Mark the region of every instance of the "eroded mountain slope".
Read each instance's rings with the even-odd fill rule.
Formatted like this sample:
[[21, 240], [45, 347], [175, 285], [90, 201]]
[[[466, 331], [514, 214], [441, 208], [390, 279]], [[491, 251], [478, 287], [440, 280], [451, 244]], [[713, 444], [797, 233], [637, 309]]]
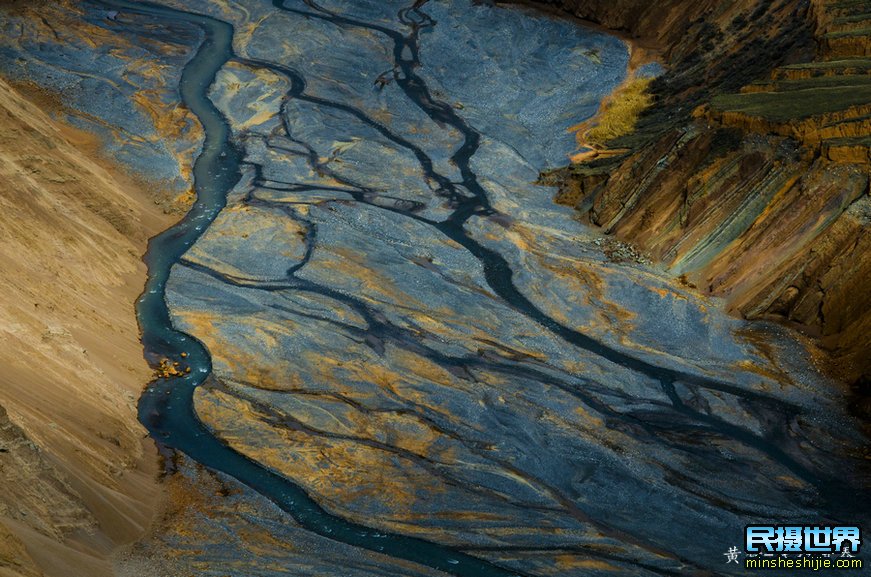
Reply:
[[[156, 492], [154, 451], [142, 442], [144, 431], [135, 419], [135, 400], [150, 371], [142, 358], [136, 322], [129, 303], [140, 291], [145, 269], [138, 258], [147, 237], [168, 222], [133, 181], [117, 175], [96, 153], [98, 146], [93, 137], [59, 123], [0, 79], [0, 176], [4, 182], [0, 190], [0, 286], [4, 295], [0, 305], [0, 465], [4, 488], [0, 497], [0, 521], [26, 544], [28, 553], [47, 575], [110, 575], [105, 555], [115, 545], [135, 539], [150, 524]], [[17, 548], [5, 553], [1, 566], [18, 571], [27, 558]]]
[[656, 103], [640, 121], [637, 132], [609, 143], [616, 153], [572, 167], [557, 200], [578, 207], [587, 220], [620, 238], [631, 241], [707, 293], [725, 297], [732, 310], [745, 317], [781, 320], [813, 337], [827, 354], [820, 357], [820, 364], [847, 382], [867, 389], [871, 358], [867, 336], [871, 323], [871, 297], [868, 226], [871, 203], [869, 196], [869, 87], [867, 3], [820, 0], [812, 3], [793, 1], [771, 2], [695, 3], [699, 18], [668, 4], [665, 29], [656, 28], [652, 11], [636, 2], [616, 2], [598, 12], [595, 3], [555, 2], [567, 9], [633, 33], [643, 41], [658, 43], [670, 70], [652, 85]]

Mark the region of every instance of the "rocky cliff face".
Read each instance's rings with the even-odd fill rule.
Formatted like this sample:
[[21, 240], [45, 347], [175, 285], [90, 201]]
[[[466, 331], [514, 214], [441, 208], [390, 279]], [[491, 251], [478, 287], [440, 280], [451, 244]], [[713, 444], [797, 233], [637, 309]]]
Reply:
[[577, 15], [629, 33], [641, 41], [658, 43], [669, 71], [652, 85], [657, 104], [640, 121], [636, 133], [610, 144], [627, 152], [570, 167], [556, 200], [579, 207], [583, 218], [660, 259], [685, 281], [706, 292], [726, 298], [731, 310], [747, 318], [778, 319], [804, 331], [828, 353], [829, 366], [849, 382], [863, 383], [870, 371], [866, 334], [871, 324], [871, 291], [867, 283], [871, 267], [868, 259], [869, 171], [871, 64], [866, 59], [869, 43], [862, 3], [789, 1], [775, 2], [696, 2], [688, 12], [686, 3], [672, 2], [652, 7], [643, 2], [579, 2], [567, 0], [553, 2]]

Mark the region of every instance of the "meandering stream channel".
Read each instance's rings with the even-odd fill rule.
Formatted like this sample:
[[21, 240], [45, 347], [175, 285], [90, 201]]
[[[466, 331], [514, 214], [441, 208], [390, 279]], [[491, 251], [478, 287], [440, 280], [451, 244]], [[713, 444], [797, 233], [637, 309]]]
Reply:
[[145, 258], [150, 276], [136, 307], [148, 356], [154, 361], [166, 357], [192, 369], [188, 376], [153, 381], [139, 401], [140, 418], [156, 440], [266, 496], [314, 534], [460, 576], [502, 576], [553, 572], [547, 553], [606, 563], [627, 574], [674, 574], [683, 569], [722, 571], [722, 555], [749, 522], [844, 518], [864, 499], [840, 448], [854, 436], [832, 397], [786, 342], [781, 360], [763, 355], [743, 333], [747, 329], [649, 267], [608, 262], [589, 241], [593, 236], [533, 183], [539, 169], [561, 164], [573, 145], [565, 128], [589, 115], [626, 72], [627, 48], [614, 37], [529, 11], [443, 0], [414, 2], [278, 0], [269, 3], [104, 3], [126, 13], [195, 24], [206, 36], [181, 76], [180, 97], [204, 127], [205, 138], [193, 172], [198, 199], [183, 220], [151, 241]]

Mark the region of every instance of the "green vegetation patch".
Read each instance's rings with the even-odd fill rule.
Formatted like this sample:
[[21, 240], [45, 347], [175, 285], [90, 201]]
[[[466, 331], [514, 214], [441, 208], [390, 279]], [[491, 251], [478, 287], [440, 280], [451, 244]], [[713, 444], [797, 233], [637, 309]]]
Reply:
[[846, 16], [841, 16], [834, 19], [834, 24], [848, 24], [867, 21], [871, 19], [871, 13], [864, 12], [866, 13], [855, 14]]
[[854, 106], [871, 104], [871, 76], [862, 75], [839, 77], [821, 77], [802, 80], [781, 81], [776, 84], [780, 91], [739, 94], [732, 94], [716, 96], [712, 103], [713, 108], [723, 111], [732, 111], [760, 117], [776, 122], [782, 122], [836, 112]]
[[871, 59], [844, 59], [840, 60], [836, 60], [820, 62], [808, 62], [788, 65], [781, 68], [789, 70], [845, 70], [849, 69], [856, 70], [871, 70]]
[[871, 135], [865, 135], [867, 136], [853, 137], [846, 137], [826, 140], [826, 142], [833, 145], [846, 146], [862, 146], [871, 147]]
[[841, 0], [839, 1], [830, 3], [827, 7], [829, 10], [833, 9], [840, 12], [846, 12], [852, 15], [856, 15], [864, 13], [871, 12], [871, 3], [867, 0]]
[[861, 36], [867, 36], [871, 35], [871, 27], [867, 27], [863, 28], [857, 29], [838, 31], [832, 32], [826, 34], [825, 37], [830, 38], [839, 38]]
[[856, 87], [861, 87], [871, 84], [871, 76], [864, 74], [822, 76], [803, 79], [789, 79], [766, 82], [769, 85], [773, 85], [774, 91], [779, 92], [820, 89], [822, 88], [845, 87], [849, 86]]
[[589, 142], [601, 146], [610, 141], [633, 131], [641, 113], [652, 104], [652, 98], [648, 91], [652, 78], [641, 78], [633, 80], [617, 91], [605, 105], [600, 114], [597, 124], [586, 132], [583, 136]]

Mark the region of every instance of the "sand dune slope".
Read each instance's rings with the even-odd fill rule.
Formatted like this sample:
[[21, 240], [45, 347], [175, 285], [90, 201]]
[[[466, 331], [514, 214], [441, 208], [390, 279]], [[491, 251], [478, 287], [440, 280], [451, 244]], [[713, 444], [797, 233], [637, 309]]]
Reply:
[[111, 572], [104, 556], [118, 545], [135, 539], [150, 523], [156, 498], [155, 457], [134, 414], [139, 389], [148, 379], [148, 368], [142, 358], [132, 303], [143, 284], [145, 271], [140, 259], [147, 237], [166, 225], [168, 217], [158, 212], [140, 187], [99, 158], [94, 140], [54, 119], [0, 79], [0, 294], [0, 407], [0, 476], [4, 489], [0, 494], [0, 575], [102, 575]]

